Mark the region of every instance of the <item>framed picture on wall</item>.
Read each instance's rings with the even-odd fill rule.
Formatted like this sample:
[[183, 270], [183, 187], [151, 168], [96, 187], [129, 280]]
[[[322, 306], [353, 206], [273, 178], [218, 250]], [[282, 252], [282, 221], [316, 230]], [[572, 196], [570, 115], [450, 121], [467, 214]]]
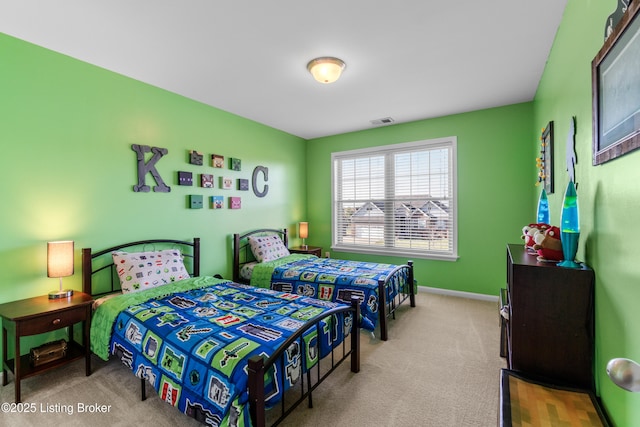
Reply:
[[640, 13], [640, 0], [631, 4], [624, 15], [592, 62], [593, 158], [593, 165], [599, 165], [628, 153], [640, 147]]
[[554, 190], [553, 167], [554, 169], [553, 156], [553, 136], [554, 132], [553, 121], [550, 121], [542, 131], [541, 138], [541, 177], [543, 180], [544, 187], [547, 194], [552, 194]]

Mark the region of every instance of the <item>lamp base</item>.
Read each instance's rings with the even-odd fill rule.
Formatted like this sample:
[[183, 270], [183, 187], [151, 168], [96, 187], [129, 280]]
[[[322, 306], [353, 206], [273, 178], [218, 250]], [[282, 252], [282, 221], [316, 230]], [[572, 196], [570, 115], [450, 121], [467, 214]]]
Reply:
[[568, 260], [564, 260], [560, 262], [556, 265], [558, 266], [566, 268], [570, 268], [581, 269], [582, 267], [582, 265], [573, 261]]
[[50, 299], [54, 299], [67, 298], [73, 295], [73, 290], [69, 289], [65, 289], [67, 290], [57, 290], [49, 292], [48, 297]]

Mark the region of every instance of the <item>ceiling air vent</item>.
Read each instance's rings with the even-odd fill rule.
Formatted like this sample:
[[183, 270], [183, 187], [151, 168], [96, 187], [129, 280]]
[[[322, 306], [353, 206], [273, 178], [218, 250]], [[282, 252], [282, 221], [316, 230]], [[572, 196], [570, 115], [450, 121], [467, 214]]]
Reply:
[[394, 119], [390, 117], [387, 117], [383, 118], [369, 121], [374, 125], [385, 125], [390, 124], [394, 122]]

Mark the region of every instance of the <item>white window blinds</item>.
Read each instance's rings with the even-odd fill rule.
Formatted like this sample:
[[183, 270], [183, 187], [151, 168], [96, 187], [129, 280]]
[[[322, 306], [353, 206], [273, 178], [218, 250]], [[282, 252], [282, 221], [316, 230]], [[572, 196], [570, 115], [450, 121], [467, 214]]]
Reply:
[[457, 255], [456, 174], [455, 166], [456, 137], [449, 137], [440, 139], [392, 145], [332, 154], [333, 184], [333, 249], [353, 252], [374, 253], [432, 258], [455, 259]]

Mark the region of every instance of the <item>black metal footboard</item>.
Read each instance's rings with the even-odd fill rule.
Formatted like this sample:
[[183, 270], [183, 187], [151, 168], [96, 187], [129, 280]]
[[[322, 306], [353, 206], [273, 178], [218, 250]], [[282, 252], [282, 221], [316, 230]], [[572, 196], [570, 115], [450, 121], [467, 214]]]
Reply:
[[[267, 424], [264, 386], [264, 374], [269, 371], [272, 366], [276, 365], [280, 372], [284, 372], [284, 353], [296, 342], [301, 340], [304, 333], [311, 328], [320, 328], [320, 322], [328, 317], [329, 322], [333, 322], [336, 315], [343, 316], [352, 311], [353, 321], [351, 332], [350, 348], [347, 348], [346, 337], [339, 344], [332, 344], [331, 352], [303, 374], [295, 388], [288, 391], [300, 390], [300, 396], [293, 402], [286, 402], [284, 396], [276, 407], [272, 408], [271, 411], [278, 411], [272, 422], [270, 418], [270, 424], [275, 426], [287, 417], [299, 404], [308, 399], [309, 407], [312, 407], [312, 393], [347, 357], [351, 356], [351, 371], [357, 373], [360, 369], [360, 338], [358, 320], [360, 316], [360, 300], [355, 296], [351, 300], [351, 306], [343, 306], [326, 312], [309, 321], [298, 331], [292, 336], [268, 359], [259, 356], [255, 356], [248, 360], [249, 386], [249, 400], [252, 423], [254, 427], [263, 427]], [[319, 329], [318, 336], [322, 336]], [[320, 368], [324, 366], [325, 372]]]
[[[408, 297], [410, 300], [410, 306], [415, 308], [415, 291], [414, 280], [413, 261], [409, 260], [406, 265], [397, 266], [385, 279], [380, 279], [378, 283], [379, 313], [379, 320], [381, 340], [385, 341], [388, 339], [387, 318], [391, 315], [395, 320], [395, 311]], [[387, 301], [387, 287], [398, 285], [398, 292], [396, 296]], [[406, 269], [407, 281], [402, 281], [398, 279], [398, 273]]]

